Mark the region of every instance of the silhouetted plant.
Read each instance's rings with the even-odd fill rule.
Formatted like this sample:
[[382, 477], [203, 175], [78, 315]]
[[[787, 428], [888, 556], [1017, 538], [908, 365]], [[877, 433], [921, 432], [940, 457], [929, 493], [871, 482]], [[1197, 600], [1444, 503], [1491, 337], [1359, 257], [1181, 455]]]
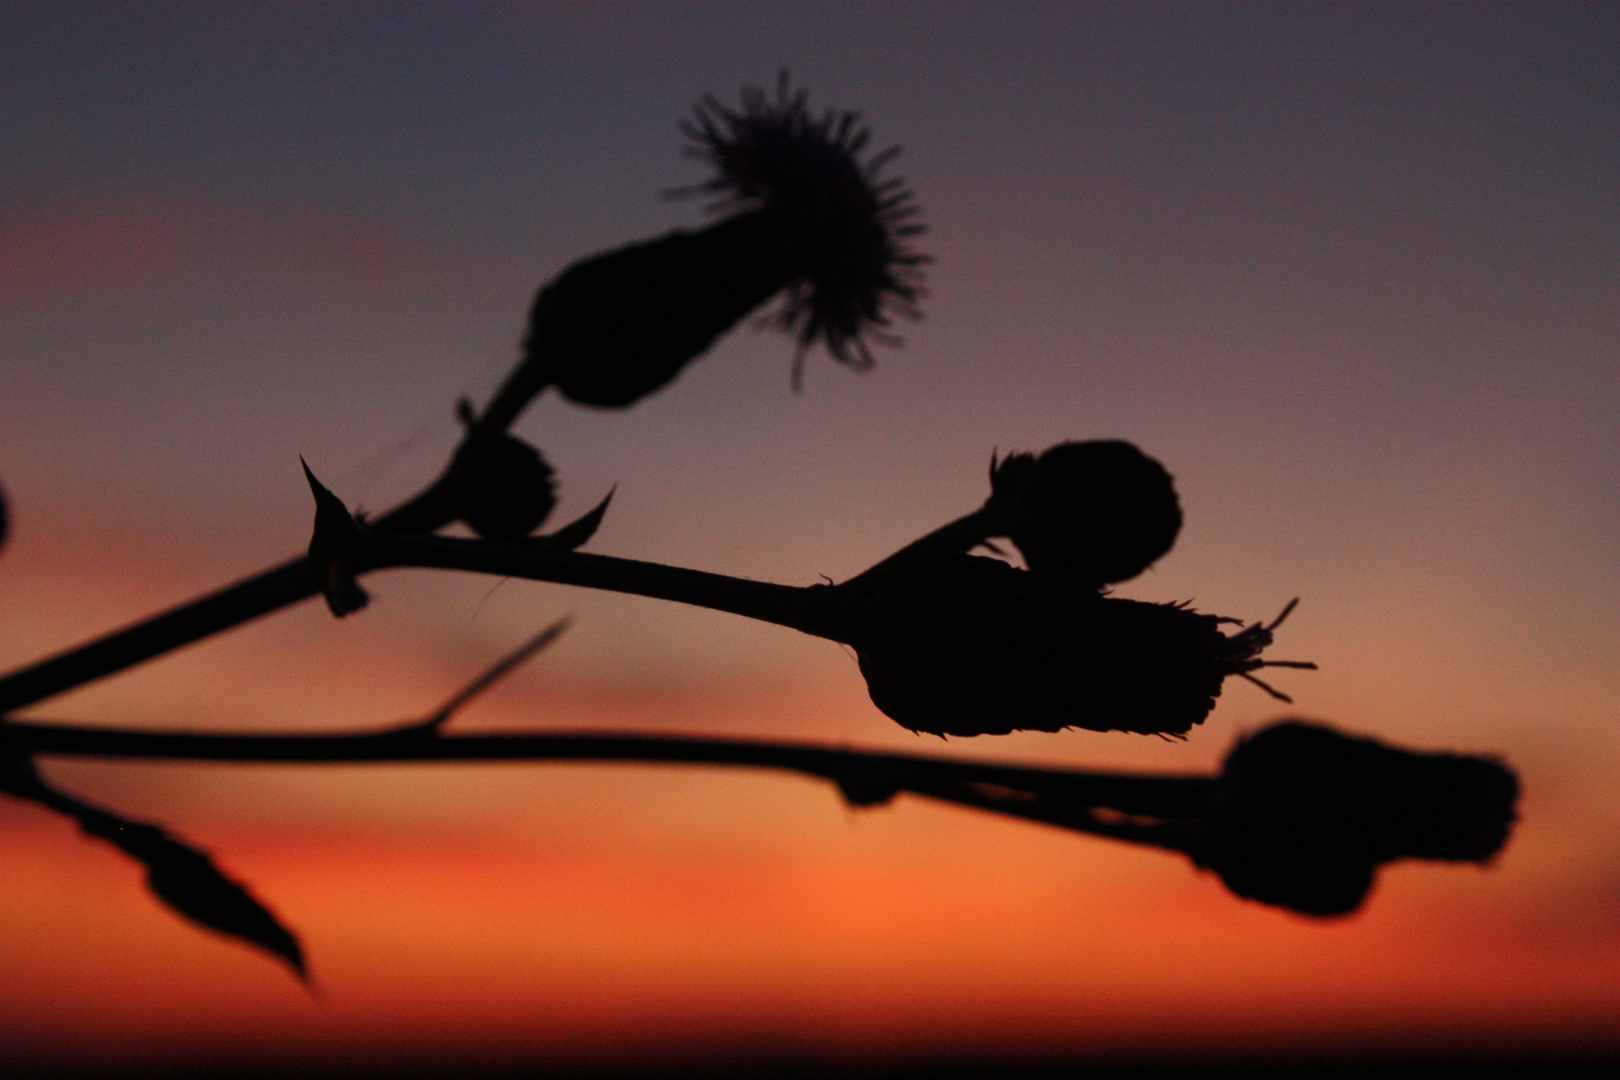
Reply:
[[302, 950], [296, 938], [246, 888], [222, 874], [207, 855], [182, 842], [159, 826], [133, 821], [61, 791], [44, 782], [30, 757], [14, 753], [0, 753], [0, 790], [74, 819], [85, 834], [105, 840], [140, 863], [146, 869], [146, 887], [165, 905], [197, 925], [255, 945], [284, 960], [307, 985], [308, 977]]
[[[576, 521], [537, 537], [555, 506], [554, 473], [538, 450], [508, 432], [521, 410], [548, 385], [582, 404], [623, 407], [660, 388], [747, 314], [780, 295], [776, 324], [796, 337], [795, 388], [807, 349], [821, 343], [839, 363], [864, 369], [893, 315], [914, 316], [926, 257], [906, 247], [922, 229], [911, 193], [883, 172], [894, 150], [861, 159], [870, 137], [856, 113], [813, 113], [782, 76], [774, 97], [747, 89], [736, 112], [707, 97], [682, 129], [717, 175], [695, 190], [717, 197], [721, 220], [698, 232], [679, 231], [575, 262], [537, 294], [520, 362], [482, 413], [458, 402], [464, 435], [441, 474], [418, 495], [372, 521], [355, 515], [304, 466], [317, 509], [308, 552], [246, 580], [0, 678], [0, 789], [67, 816], [144, 864], [152, 894], [189, 920], [272, 952], [308, 981], [300, 944], [247, 890], [160, 826], [130, 821], [46, 784], [32, 761], [37, 754], [246, 761], [626, 760], [768, 766], [825, 776], [853, 806], [878, 806], [904, 791], [1185, 852], [1242, 896], [1312, 914], [1344, 913], [1360, 905], [1378, 865], [1404, 856], [1485, 862], [1505, 843], [1518, 787], [1509, 770], [1486, 759], [1414, 754], [1293, 722], [1239, 743], [1220, 778], [1128, 776], [1038, 769], [787, 744], [642, 735], [455, 736], [442, 731], [454, 711], [563, 631], [552, 625], [425, 717], [377, 730], [312, 736], [165, 734], [14, 720], [13, 712], [319, 593], [340, 618], [366, 607], [359, 577], [390, 566], [459, 569], [633, 593], [758, 618], [852, 646], [875, 705], [910, 730], [959, 736], [1073, 728], [1183, 737], [1210, 713], [1227, 677], [1239, 676], [1288, 701], [1253, 673], [1267, 666], [1315, 666], [1261, 658], [1293, 602], [1267, 625], [1106, 594], [1169, 552], [1183, 523], [1172, 477], [1126, 441], [1069, 442], [992, 461], [985, 503], [842, 583], [795, 588], [584, 552], [614, 493]], [[973, 553], [1010, 540], [1026, 566]], [[459, 519], [477, 538], [435, 535]], [[9, 522], [0, 497], [0, 545]]]
[[[1239, 620], [1199, 613], [1182, 604], [1156, 604], [1108, 597], [1037, 571], [965, 553], [1002, 530], [1006, 489], [994, 489], [984, 509], [934, 532], [846, 583], [795, 588], [571, 551], [550, 537], [497, 541], [375, 532], [348, 518], [340, 502], [311, 476], [318, 509], [309, 560], [336, 615], [356, 610], [356, 575], [390, 566], [450, 568], [608, 589], [699, 605], [789, 626], [854, 647], [874, 704], [903, 726], [925, 733], [965, 736], [1075, 727], [1181, 736], [1208, 715], [1228, 675], [1245, 676], [1265, 666], [1314, 667], [1311, 663], [1260, 659], [1282, 617], [1227, 635], [1219, 627]], [[1107, 443], [1109, 456], [1149, 461], [1127, 443]], [[1090, 484], [1083, 493], [1091, 513], [1107, 510]], [[1057, 502], [1069, 494], [1057, 485], [1041, 495]], [[1056, 451], [1093, 444], [1062, 444]]]
[[1491, 758], [1409, 751], [1298, 720], [1281, 721], [1237, 742], [1218, 776], [1140, 774], [1026, 767], [771, 741], [665, 735], [550, 732], [459, 736], [438, 731], [455, 710], [511, 667], [555, 639], [563, 623], [546, 629], [427, 717], [377, 729], [310, 735], [165, 733], [18, 721], [0, 725], [0, 760], [26, 762], [26, 753], [198, 761], [319, 762], [617, 761], [745, 766], [789, 770], [830, 780], [852, 808], [878, 807], [907, 792], [1095, 835], [1184, 853], [1198, 866], [1212, 870], [1239, 897], [1317, 917], [1347, 915], [1363, 904], [1381, 865], [1408, 858], [1486, 865], [1502, 851], [1516, 817], [1518, 782], [1507, 766]]
[[692, 191], [720, 197], [712, 208], [730, 212], [698, 233], [680, 230], [578, 261], [540, 290], [531, 309], [522, 362], [497, 394], [488, 413], [503, 424], [549, 384], [580, 404], [626, 407], [664, 386], [746, 315], [781, 293], [786, 297], [775, 322], [798, 338], [793, 384], [798, 385], [805, 352], [819, 341], [843, 364], [862, 369], [873, 366], [867, 338], [880, 336], [894, 314], [914, 317], [926, 256], [908, 250], [905, 240], [923, 231], [913, 197], [900, 180], [881, 175], [898, 150], [888, 149], [861, 163], [870, 133], [854, 112], [811, 114], [805, 92], [791, 93], [784, 71], [773, 102], [761, 90], [745, 89], [740, 112], [706, 97], [682, 128], [692, 141], [689, 153], [714, 165], [717, 176]]

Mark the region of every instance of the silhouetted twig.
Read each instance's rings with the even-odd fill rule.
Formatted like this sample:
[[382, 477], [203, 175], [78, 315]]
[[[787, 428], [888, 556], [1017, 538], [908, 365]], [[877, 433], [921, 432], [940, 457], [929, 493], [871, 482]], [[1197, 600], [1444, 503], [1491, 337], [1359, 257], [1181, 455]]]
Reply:
[[1311, 915], [1343, 915], [1361, 906], [1380, 864], [1406, 858], [1487, 863], [1501, 850], [1513, 825], [1518, 788], [1514, 774], [1494, 758], [1409, 751], [1299, 721], [1284, 721], [1238, 741], [1218, 776], [1141, 774], [992, 764], [913, 754], [882, 753], [770, 740], [742, 740], [700, 736], [559, 732], [448, 735], [416, 725], [345, 733], [299, 734], [213, 734], [135, 731], [83, 726], [18, 722], [0, 727], [0, 754], [229, 762], [376, 763], [575, 761], [726, 765], [791, 771], [831, 781], [852, 806], [875, 806], [907, 792], [1110, 838], [1181, 852], [1216, 873], [1237, 895]]
[[[1301, 722], [1278, 723], [1237, 744], [1218, 776], [1161, 776], [1035, 768], [774, 741], [608, 733], [445, 734], [454, 712], [564, 631], [563, 619], [503, 658], [429, 716], [390, 728], [311, 735], [154, 732], [16, 720], [19, 710], [320, 593], [339, 618], [367, 605], [359, 577], [388, 568], [454, 569], [609, 590], [701, 606], [778, 624], [853, 647], [874, 704], [908, 729], [950, 736], [1075, 728], [1183, 736], [1210, 713], [1227, 677], [1240, 676], [1285, 701], [1256, 671], [1314, 664], [1262, 658], [1295, 600], [1268, 624], [1107, 595], [1171, 550], [1183, 521], [1171, 473], [1128, 442], [1071, 442], [993, 460], [984, 504], [840, 584], [789, 587], [577, 550], [595, 535], [613, 493], [572, 524], [535, 536], [556, 507], [555, 472], [538, 450], [509, 432], [514, 419], [549, 385], [582, 404], [624, 408], [665, 385], [746, 314], [780, 297], [777, 325], [797, 338], [792, 384], [798, 388], [806, 349], [819, 343], [839, 362], [864, 370], [893, 316], [914, 317], [927, 258], [908, 246], [922, 228], [911, 191], [884, 172], [895, 150], [865, 156], [870, 134], [855, 112], [814, 113], [782, 74], [774, 97], [745, 88], [740, 110], [706, 97], [682, 129], [716, 174], [696, 190], [716, 196], [717, 222], [608, 250], [573, 263], [536, 293], [520, 360], [481, 414], [465, 399], [455, 407], [465, 432], [438, 478], [376, 521], [356, 516], [304, 466], [317, 511], [307, 554], [164, 613], [0, 677], [0, 789], [65, 815], [142, 863], [152, 892], [184, 917], [272, 952], [308, 982], [300, 943], [247, 890], [162, 827], [129, 820], [48, 785], [33, 765], [35, 755], [234, 762], [623, 761], [745, 766], [793, 771], [831, 781], [851, 806], [878, 806], [905, 792], [1186, 854], [1241, 896], [1313, 915], [1345, 914], [1362, 904], [1379, 865], [1403, 857], [1486, 862], [1506, 843], [1518, 790], [1513, 772], [1492, 759], [1404, 751]], [[1006, 538], [1025, 566], [972, 553]], [[433, 535], [459, 519], [477, 539]], [[0, 495], [0, 545], [10, 520]]]

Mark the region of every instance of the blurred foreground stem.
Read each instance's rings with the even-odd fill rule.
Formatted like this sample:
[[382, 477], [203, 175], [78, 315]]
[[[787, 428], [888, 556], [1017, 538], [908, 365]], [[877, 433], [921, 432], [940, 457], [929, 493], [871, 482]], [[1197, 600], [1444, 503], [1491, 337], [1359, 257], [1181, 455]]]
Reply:
[[871, 752], [779, 741], [725, 739], [691, 735], [585, 734], [564, 732], [446, 735], [424, 733], [412, 728], [314, 734], [157, 732], [63, 724], [16, 722], [0, 725], [0, 754], [251, 763], [417, 763], [553, 761], [630, 762], [756, 767], [796, 772], [832, 781], [852, 805], [877, 805], [903, 791], [1127, 839], [1145, 839], [1090, 818], [1094, 808], [1159, 820], [1195, 819], [1208, 804], [1218, 784], [1215, 776], [1161, 776], [975, 763], [922, 755]]

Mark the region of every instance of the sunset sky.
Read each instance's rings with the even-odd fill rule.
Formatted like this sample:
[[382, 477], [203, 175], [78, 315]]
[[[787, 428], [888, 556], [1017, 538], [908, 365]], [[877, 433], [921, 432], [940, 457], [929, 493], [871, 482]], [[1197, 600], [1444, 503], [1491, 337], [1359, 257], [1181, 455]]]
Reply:
[[0, 559], [0, 668], [18, 666], [297, 554], [312, 520], [299, 454], [349, 506], [385, 510], [433, 477], [456, 441], [455, 399], [485, 400], [514, 361], [532, 292], [575, 258], [704, 220], [701, 201], [660, 195], [706, 178], [676, 128], [705, 93], [727, 103], [786, 68], [816, 108], [859, 109], [923, 206], [931, 265], [923, 318], [863, 376], [813, 354], [795, 396], [789, 338], [744, 325], [656, 397], [615, 413], [542, 397], [516, 426], [559, 471], [564, 521], [618, 490], [591, 550], [798, 585], [845, 578], [984, 500], [990, 454], [1088, 438], [1128, 438], [1174, 473], [1187, 521], [1175, 550], [1118, 594], [1261, 620], [1301, 597], [1273, 652], [1321, 670], [1273, 673], [1293, 708], [1236, 679], [1187, 742], [1081, 731], [942, 742], [903, 731], [870, 704], [852, 655], [829, 642], [707, 611], [555, 586], [411, 570], [372, 576], [372, 608], [340, 624], [314, 601], [24, 712], [27, 717], [159, 728], [322, 730], [419, 716], [538, 627], [573, 612], [568, 635], [456, 720], [458, 727], [708, 732], [1070, 766], [1213, 771], [1235, 737], [1281, 715], [1303, 715], [1411, 747], [1500, 755], [1520, 772], [1522, 822], [1494, 866], [1395, 865], [1358, 916], [1318, 922], [1239, 900], [1180, 858], [912, 799], [856, 813], [828, 785], [775, 774], [645, 766], [243, 767], [45, 761], [55, 783], [206, 846], [302, 935], [321, 1000], [263, 956], [185, 925], [142, 892], [138, 867], [35, 806], [0, 800], [0, 1053], [45, 1063], [174, 1059], [604, 1061], [794, 1057], [841, 1061], [1361, 1051], [1620, 1053], [1620, 138], [1620, 5], [1598, 3], [575, 3], [496, 4], [51, 4], [0, 5], [0, 476], [12, 529]]

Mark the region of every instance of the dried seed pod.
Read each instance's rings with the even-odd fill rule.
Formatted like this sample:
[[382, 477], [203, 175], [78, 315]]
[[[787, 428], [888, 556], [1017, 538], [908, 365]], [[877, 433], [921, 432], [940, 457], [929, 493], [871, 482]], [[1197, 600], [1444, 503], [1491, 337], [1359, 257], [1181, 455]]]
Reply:
[[1031, 571], [1074, 588], [1092, 590], [1133, 578], [1170, 550], [1181, 528], [1182, 516], [1170, 473], [1127, 441], [1062, 442], [1038, 456], [1017, 453], [991, 465], [992, 494], [986, 505], [997, 535], [1005, 535], [1019, 548]]
[[1183, 606], [1116, 599], [1065, 587], [993, 559], [950, 553], [886, 578], [867, 600], [864, 621], [851, 641], [874, 703], [891, 718], [914, 731], [944, 735], [1004, 734], [1016, 730], [1056, 731], [1069, 728], [1181, 736], [1209, 715], [1228, 675], [1245, 675], [1269, 664], [1259, 656], [1270, 643], [1272, 626], [1255, 625], [1228, 636], [1219, 627], [1235, 621], [1197, 612]]
[[1296, 720], [1273, 725], [1236, 745], [1227, 757], [1215, 799], [1202, 817], [1199, 840], [1191, 854], [1239, 896], [1317, 916], [1345, 915], [1357, 909], [1373, 883], [1377, 865], [1405, 857], [1486, 863], [1503, 848], [1514, 821], [1518, 782], [1512, 771], [1494, 759], [1443, 753], [1417, 753]]
[[907, 239], [923, 231], [912, 196], [899, 180], [881, 175], [894, 149], [860, 160], [871, 133], [851, 111], [811, 115], [804, 92], [790, 94], [784, 74], [773, 101], [758, 89], [745, 89], [738, 112], [706, 97], [681, 129], [694, 142], [688, 152], [715, 165], [717, 176], [692, 191], [720, 196], [713, 209], [728, 212], [717, 224], [698, 232], [677, 231], [576, 262], [540, 291], [531, 309], [522, 363], [491, 408], [501, 425], [548, 383], [582, 404], [621, 408], [660, 388], [737, 322], [775, 295], [786, 293], [775, 323], [796, 336], [800, 349], [794, 368], [796, 386], [804, 351], [820, 342], [837, 360], [860, 369], [872, 366], [868, 337], [881, 337], [893, 314], [914, 316], [926, 257], [908, 250]]
[[477, 434], [463, 445], [453, 462], [451, 476], [452, 494], [458, 517], [483, 538], [513, 538], [529, 535], [544, 522], [555, 505], [554, 471], [533, 446], [505, 433]]

